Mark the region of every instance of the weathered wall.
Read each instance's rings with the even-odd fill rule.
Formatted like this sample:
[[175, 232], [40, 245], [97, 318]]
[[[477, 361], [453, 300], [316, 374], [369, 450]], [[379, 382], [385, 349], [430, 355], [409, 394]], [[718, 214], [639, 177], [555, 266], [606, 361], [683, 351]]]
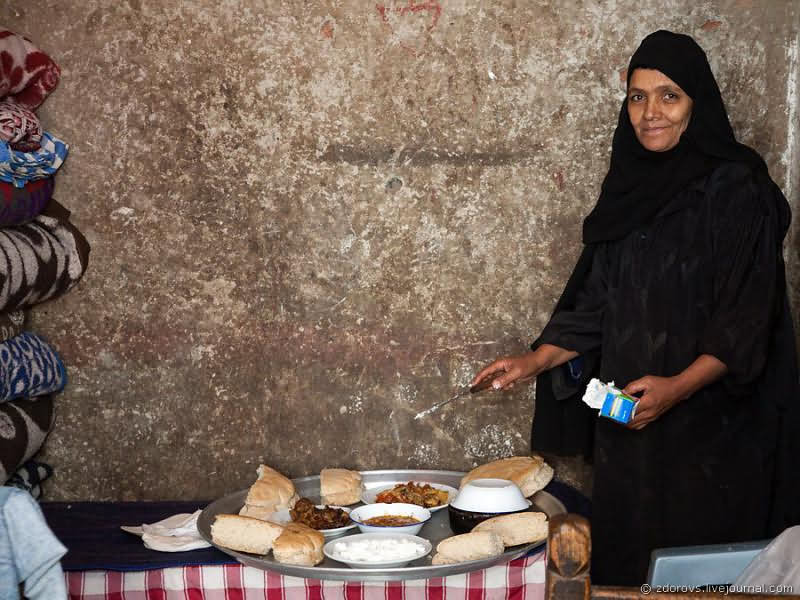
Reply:
[[[31, 37], [63, 67], [63, 81], [41, 110], [44, 125], [71, 143], [70, 158], [57, 179], [57, 194], [93, 245], [90, 269], [80, 285], [64, 298], [34, 310], [33, 327], [53, 341], [68, 365], [71, 382], [57, 402], [58, 420], [43, 457], [57, 468], [48, 488], [50, 499], [212, 498], [249, 485], [261, 460], [293, 476], [317, 473], [323, 466], [467, 468], [484, 460], [527, 451], [533, 397], [525, 385], [504, 396], [465, 400], [417, 422], [412, 416], [468, 381], [474, 370], [496, 355], [521, 351], [544, 323], [579, 250], [581, 220], [593, 204], [603, 175], [622, 92], [622, 69], [641, 38], [658, 27], [691, 33], [707, 49], [739, 137], [762, 152], [796, 207], [798, 191], [796, 106], [798, 9], [793, 2], [667, 0], [660, 2], [613, 1], [417, 0], [283, 0], [10, 0], [0, 10], [4, 24]], [[792, 245], [792, 280], [799, 259]]]

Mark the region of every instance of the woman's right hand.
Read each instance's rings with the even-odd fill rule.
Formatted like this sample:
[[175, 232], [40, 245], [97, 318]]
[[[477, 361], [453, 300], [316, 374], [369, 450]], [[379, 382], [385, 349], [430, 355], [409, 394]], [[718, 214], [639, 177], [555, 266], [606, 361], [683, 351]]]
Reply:
[[[544, 371], [564, 363], [578, 356], [578, 352], [573, 351], [549, 344], [542, 344], [535, 350], [521, 355], [499, 358], [483, 369], [473, 378], [471, 385], [474, 386], [489, 377], [495, 377], [491, 387], [496, 390], [513, 388], [514, 383], [524, 381], [536, 376]], [[498, 377], [497, 373], [501, 373]]]
[[517, 382], [526, 380], [538, 374], [542, 369], [538, 368], [535, 352], [529, 352], [522, 355], [499, 358], [484, 368], [473, 379], [470, 385], [474, 386], [488, 378], [494, 377], [492, 388], [496, 390], [509, 389]]

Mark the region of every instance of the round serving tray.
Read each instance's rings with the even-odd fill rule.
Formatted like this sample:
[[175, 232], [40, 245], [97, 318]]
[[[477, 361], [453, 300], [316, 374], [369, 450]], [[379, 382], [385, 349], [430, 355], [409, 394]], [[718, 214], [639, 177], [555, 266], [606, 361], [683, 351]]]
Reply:
[[[357, 581], [375, 581], [421, 579], [453, 575], [486, 568], [513, 560], [544, 544], [545, 540], [535, 543], [510, 547], [502, 554], [491, 558], [447, 565], [431, 565], [431, 559], [439, 541], [453, 535], [446, 510], [436, 511], [418, 535], [432, 541], [434, 552], [401, 568], [379, 569], [352, 569], [341, 563], [326, 557], [319, 565], [311, 567], [285, 564], [275, 561], [270, 553], [264, 556], [234, 551], [214, 544], [220, 550], [234, 557], [242, 564], [291, 576], [314, 579]], [[361, 472], [365, 488], [380, 487], [391, 483], [412, 481], [440, 483], [458, 488], [463, 472], [434, 470], [376, 470]], [[214, 501], [203, 510], [197, 522], [199, 532], [206, 541], [213, 544], [210, 532], [211, 525], [219, 513], [237, 514], [244, 504], [248, 490], [241, 490]], [[566, 512], [564, 505], [557, 498], [545, 491], [539, 491], [531, 497], [532, 505], [531, 510], [545, 512], [549, 518]], [[320, 488], [319, 475], [293, 479], [298, 495], [316, 502], [320, 502]], [[343, 539], [346, 535], [359, 532], [355, 529], [338, 539]]]

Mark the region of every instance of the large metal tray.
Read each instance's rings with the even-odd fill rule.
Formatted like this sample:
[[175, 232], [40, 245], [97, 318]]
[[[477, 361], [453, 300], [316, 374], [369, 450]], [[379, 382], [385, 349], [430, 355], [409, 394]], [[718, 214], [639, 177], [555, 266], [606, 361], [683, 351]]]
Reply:
[[[545, 543], [541, 542], [510, 547], [502, 554], [492, 558], [447, 565], [431, 565], [431, 559], [434, 552], [401, 568], [381, 569], [353, 569], [326, 557], [322, 563], [313, 567], [283, 564], [274, 560], [271, 554], [264, 556], [234, 551], [214, 544], [220, 550], [234, 557], [243, 564], [292, 576], [311, 579], [358, 581], [406, 580], [448, 576], [485, 568], [510, 561]], [[376, 470], [362, 472], [364, 486], [368, 489], [397, 482], [422, 481], [445, 484], [458, 488], [463, 472], [432, 470]], [[241, 490], [214, 501], [203, 510], [198, 520], [198, 529], [203, 538], [213, 544], [209, 528], [218, 513], [236, 514], [242, 508], [248, 490]], [[430, 540], [435, 548], [439, 541], [453, 535], [449, 522], [447, 508], [433, 513], [431, 520], [424, 526], [419, 535]], [[564, 505], [556, 498], [547, 492], [539, 491], [531, 499], [533, 505], [531, 509], [545, 512], [549, 517], [566, 512]], [[320, 501], [320, 488], [319, 475], [293, 479], [298, 494], [316, 502]], [[354, 529], [346, 534], [359, 533], [358, 529]]]

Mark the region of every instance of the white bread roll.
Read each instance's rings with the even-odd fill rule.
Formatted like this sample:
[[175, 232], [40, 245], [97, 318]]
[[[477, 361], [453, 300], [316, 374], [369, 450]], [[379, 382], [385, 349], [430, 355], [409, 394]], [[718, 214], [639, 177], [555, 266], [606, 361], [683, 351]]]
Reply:
[[539, 455], [506, 458], [484, 464], [472, 470], [461, 479], [460, 488], [470, 481], [483, 478], [492, 478], [509, 480], [515, 483], [522, 491], [525, 496], [529, 497], [546, 486], [553, 478], [553, 470]]
[[484, 531], [472, 532], [454, 536], [444, 539], [437, 545], [435, 558], [439, 561], [435, 564], [450, 564], [488, 558], [502, 554], [504, 550], [504, 545], [500, 536], [492, 531]]
[[322, 549], [324, 542], [324, 534], [299, 523], [288, 523], [278, 538], [274, 541], [272, 549], [275, 560], [282, 563], [305, 566], [314, 566], [322, 562], [324, 557]]
[[245, 504], [239, 512], [239, 515], [246, 516], [262, 520], [269, 521], [275, 512], [271, 507], [264, 507]]
[[337, 468], [327, 468], [322, 470], [320, 474], [321, 500], [323, 504], [343, 506], [359, 502], [362, 494], [362, 478], [360, 472]]
[[298, 498], [292, 481], [277, 471], [265, 465], [260, 465], [258, 469], [258, 480], [251, 486], [244, 503], [249, 506], [260, 507], [271, 512], [282, 509], [288, 509], [293, 507]]
[[437, 553], [432, 558], [432, 565], [445, 565], [454, 564], [459, 561], [452, 560]]
[[493, 517], [480, 523], [472, 529], [472, 532], [485, 531], [492, 531], [500, 536], [505, 547], [536, 542], [547, 538], [548, 532], [548, 525], [547, 516], [541, 512], [524, 512]]
[[229, 549], [263, 555], [268, 553], [272, 547], [274, 542], [283, 531], [283, 527], [276, 524], [244, 516], [228, 514], [218, 514], [211, 528], [211, 535], [214, 543]]

